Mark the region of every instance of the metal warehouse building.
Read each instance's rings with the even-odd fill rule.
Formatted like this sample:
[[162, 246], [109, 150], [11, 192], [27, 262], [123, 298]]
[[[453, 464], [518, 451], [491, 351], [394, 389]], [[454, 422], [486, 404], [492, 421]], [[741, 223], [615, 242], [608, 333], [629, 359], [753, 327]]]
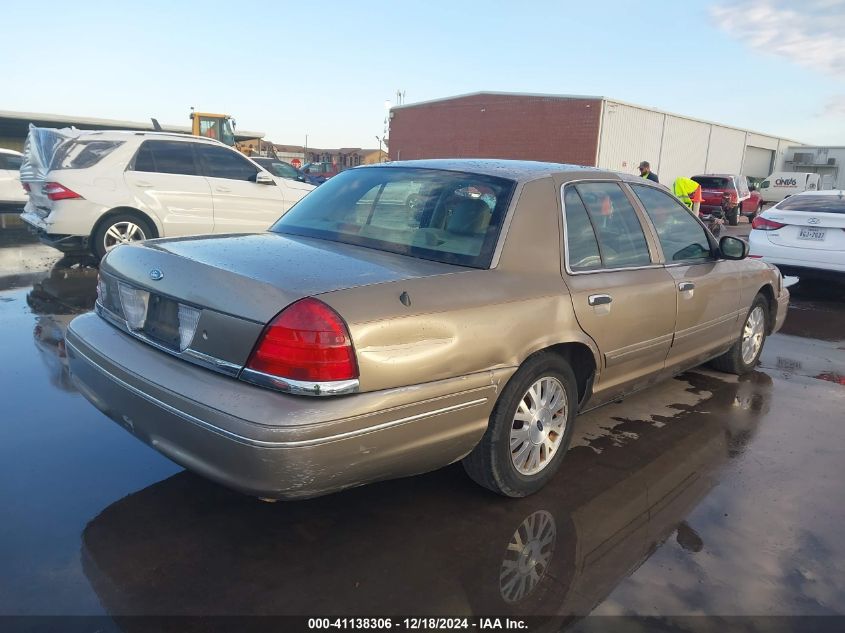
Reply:
[[659, 111], [602, 97], [482, 92], [393, 107], [390, 112], [390, 160], [452, 157], [505, 158], [560, 162], [602, 167], [610, 170], [636, 173], [640, 161], [647, 160], [665, 185], [673, 182], [676, 177], [707, 173], [730, 173], [763, 178], [769, 175], [782, 161], [787, 148], [802, 144], [787, 139]]
[[820, 189], [845, 189], [845, 146], [800, 146], [788, 148], [784, 156], [780, 167], [780, 171], [806, 172], [817, 173], [821, 175]]

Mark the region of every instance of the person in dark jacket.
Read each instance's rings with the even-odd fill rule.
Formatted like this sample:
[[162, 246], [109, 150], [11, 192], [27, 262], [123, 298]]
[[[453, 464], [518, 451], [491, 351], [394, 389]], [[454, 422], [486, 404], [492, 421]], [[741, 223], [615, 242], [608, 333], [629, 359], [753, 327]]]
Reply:
[[642, 161], [639, 165], [639, 169], [641, 177], [650, 180], [654, 182], [659, 183], [658, 175], [650, 170], [650, 164], [646, 161]]

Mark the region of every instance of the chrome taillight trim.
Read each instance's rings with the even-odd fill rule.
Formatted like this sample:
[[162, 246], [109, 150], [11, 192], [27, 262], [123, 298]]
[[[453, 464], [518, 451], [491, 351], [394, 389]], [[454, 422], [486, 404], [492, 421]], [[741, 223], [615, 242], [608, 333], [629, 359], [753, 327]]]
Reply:
[[276, 376], [244, 367], [240, 379], [260, 386], [295, 395], [320, 396], [333, 396], [351, 394], [359, 391], [359, 379], [336, 381], [330, 381], [318, 382], [293, 380]]

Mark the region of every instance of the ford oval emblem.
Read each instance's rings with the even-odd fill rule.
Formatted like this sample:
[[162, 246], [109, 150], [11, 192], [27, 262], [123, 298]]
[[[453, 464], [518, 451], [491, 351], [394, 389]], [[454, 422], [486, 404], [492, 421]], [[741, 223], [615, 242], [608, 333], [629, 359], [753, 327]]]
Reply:
[[809, 218], [807, 221], [808, 224], [813, 224], [813, 225], [821, 223], [820, 222], [820, 220], [821, 219], [813, 217], [815, 218]]
[[150, 279], [154, 281], [157, 281], [161, 280], [164, 276], [161, 270], [157, 269], [153, 268], [155, 269], [150, 270], [149, 275]]

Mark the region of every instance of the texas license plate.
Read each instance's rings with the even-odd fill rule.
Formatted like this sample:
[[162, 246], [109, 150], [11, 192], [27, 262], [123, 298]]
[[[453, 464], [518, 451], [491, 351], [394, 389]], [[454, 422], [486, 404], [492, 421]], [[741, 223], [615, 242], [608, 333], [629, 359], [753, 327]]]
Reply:
[[809, 227], [802, 227], [799, 232], [798, 239], [820, 241], [824, 240], [826, 231], [825, 229], [821, 229]]

